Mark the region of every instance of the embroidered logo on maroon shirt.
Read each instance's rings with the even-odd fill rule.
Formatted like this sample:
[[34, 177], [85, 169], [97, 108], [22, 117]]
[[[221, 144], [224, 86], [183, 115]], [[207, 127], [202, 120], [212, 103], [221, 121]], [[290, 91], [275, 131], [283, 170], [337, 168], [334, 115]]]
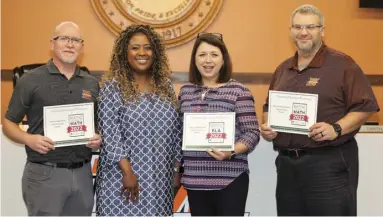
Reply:
[[311, 77], [310, 77], [308, 82], [307, 80], [306, 86], [311, 87], [315, 87], [319, 82], [320, 78], [315, 78]]

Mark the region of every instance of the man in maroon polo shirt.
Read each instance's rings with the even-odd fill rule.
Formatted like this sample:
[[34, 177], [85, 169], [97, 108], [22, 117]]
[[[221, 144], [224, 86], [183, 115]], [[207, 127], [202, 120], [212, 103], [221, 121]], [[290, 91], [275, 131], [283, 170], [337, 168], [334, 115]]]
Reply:
[[278, 215], [283, 216], [293, 215], [297, 216], [320, 215], [328, 215], [337, 216], [357, 214], [356, 208], [358, 177], [358, 150], [357, 143], [354, 137], [363, 123], [375, 112], [380, 111], [372, 90], [361, 68], [356, 64], [352, 58], [325, 45], [322, 39], [324, 35], [324, 17], [316, 7], [309, 5], [302, 5], [292, 13], [290, 30], [292, 40], [296, 47], [297, 51], [294, 56], [289, 58], [280, 64], [273, 75], [269, 90], [273, 90], [317, 94], [318, 98], [317, 123], [310, 127], [309, 136], [287, 133], [277, 133], [267, 126], [268, 98], [264, 106], [264, 118], [265, 122], [261, 127], [261, 135], [268, 141], [272, 141], [274, 148], [279, 154], [276, 160], [277, 178], [276, 198]]

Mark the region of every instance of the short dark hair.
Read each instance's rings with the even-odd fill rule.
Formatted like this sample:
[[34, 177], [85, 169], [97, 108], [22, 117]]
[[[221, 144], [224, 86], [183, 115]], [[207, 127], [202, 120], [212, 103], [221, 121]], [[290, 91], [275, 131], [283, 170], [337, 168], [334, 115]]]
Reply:
[[202, 42], [205, 42], [209, 44], [219, 48], [222, 53], [223, 57], [224, 64], [222, 66], [219, 72], [219, 75], [217, 81], [219, 83], [223, 83], [227, 82], [231, 79], [232, 69], [232, 64], [230, 56], [226, 46], [222, 39], [222, 37], [218, 37], [217, 35], [211, 34], [200, 34], [195, 41], [191, 56], [190, 66], [189, 73], [189, 82], [195, 84], [202, 84], [202, 77], [196, 65], [195, 60], [196, 53], [198, 48]]

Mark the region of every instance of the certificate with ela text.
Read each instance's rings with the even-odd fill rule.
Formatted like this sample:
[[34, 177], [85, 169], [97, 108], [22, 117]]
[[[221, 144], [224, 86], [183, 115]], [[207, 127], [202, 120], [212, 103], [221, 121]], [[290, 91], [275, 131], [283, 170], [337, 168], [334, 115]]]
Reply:
[[183, 135], [182, 150], [206, 151], [208, 149], [213, 147], [219, 150], [224, 151], [230, 151], [234, 150], [235, 134], [235, 112], [227, 112], [222, 113], [184, 113], [183, 131]]

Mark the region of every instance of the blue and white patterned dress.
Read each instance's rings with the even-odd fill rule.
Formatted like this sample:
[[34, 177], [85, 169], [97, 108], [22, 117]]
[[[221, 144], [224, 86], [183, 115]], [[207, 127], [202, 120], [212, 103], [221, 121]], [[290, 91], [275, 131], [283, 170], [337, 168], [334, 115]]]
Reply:
[[[179, 113], [171, 102], [160, 99], [157, 95], [142, 94], [138, 103], [129, 102], [125, 105], [116, 82], [108, 82], [100, 91], [99, 112], [99, 125], [103, 140], [96, 182], [96, 214], [100, 216], [167, 216], [172, 215], [173, 199], [173, 173], [172, 169], [175, 161], [180, 162], [182, 157], [181, 150], [182, 129], [180, 125]], [[129, 159], [131, 166], [138, 179], [138, 183], [141, 188], [138, 201], [134, 203], [126, 201], [125, 197], [120, 195], [122, 187], [122, 174], [117, 162], [124, 158]]]

